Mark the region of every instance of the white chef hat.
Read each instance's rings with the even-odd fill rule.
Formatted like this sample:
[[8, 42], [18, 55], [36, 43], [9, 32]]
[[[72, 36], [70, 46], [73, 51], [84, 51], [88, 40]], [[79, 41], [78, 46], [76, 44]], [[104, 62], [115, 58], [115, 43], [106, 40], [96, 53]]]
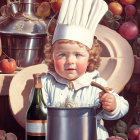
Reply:
[[88, 47], [91, 48], [93, 43], [93, 40], [96, 28], [98, 24], [104, 15], [107, 11], [108, 10], [108, 6], [104, 0], [63, 0], [62, 4], [58, 18], [57, 23], [53, 37], [52, 43], [54, 43], [56, 40], [65, 39], [77, 41], [82, 43]]

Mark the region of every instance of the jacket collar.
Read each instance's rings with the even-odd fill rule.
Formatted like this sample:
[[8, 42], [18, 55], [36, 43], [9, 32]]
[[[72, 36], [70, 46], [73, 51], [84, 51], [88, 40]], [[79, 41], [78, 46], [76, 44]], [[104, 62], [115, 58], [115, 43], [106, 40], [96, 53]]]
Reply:
[[94, 77], [99, 76], [99, 72], [96, 70], [92, 71], [94, 72], [87, 72], [78, 78], [78, 79], [71, 81], [68, 80], [59, 76], [56, 72], [51, 71], [47, 72], [52, 75], [55, 79], [56, 81], [62, 84], [69, 86], [70, 81], [71, 82], [73, 86], [73, 87], [75, 90], [79, 90], [79, 89], [90, 85], [90, 84], [93, 80]]

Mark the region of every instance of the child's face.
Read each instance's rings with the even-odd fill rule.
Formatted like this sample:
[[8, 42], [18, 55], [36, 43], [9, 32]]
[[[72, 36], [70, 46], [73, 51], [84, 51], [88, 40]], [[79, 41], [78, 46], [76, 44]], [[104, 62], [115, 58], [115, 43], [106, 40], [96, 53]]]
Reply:
[[58, 44], [60, 43], [56, 42], [53, 51], [53, 58], [55, 70], [60, 76], [69, 80], [74, 80], [81, 76], [81, 75], [85, 73], [88, 65], [88, 61], [89, 55], [88, 51], [87, 51], [85, 46], [81, 47], [77, 44], [64, 43]]

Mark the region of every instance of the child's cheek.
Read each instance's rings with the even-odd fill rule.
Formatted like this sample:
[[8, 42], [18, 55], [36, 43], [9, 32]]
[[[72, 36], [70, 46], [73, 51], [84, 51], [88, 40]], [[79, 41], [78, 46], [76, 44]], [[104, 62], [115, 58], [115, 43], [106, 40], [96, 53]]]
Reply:
[[59, 70], [62, 69], [63, 65], [63, 62], [61, 60], [57, 60], [55, 63], [55, 68]]
[[82, 63], [78, 63], [77, 65], [78, 71], [79, 73], [83, 73], [86, 72], [87, 66], [86, 65]]

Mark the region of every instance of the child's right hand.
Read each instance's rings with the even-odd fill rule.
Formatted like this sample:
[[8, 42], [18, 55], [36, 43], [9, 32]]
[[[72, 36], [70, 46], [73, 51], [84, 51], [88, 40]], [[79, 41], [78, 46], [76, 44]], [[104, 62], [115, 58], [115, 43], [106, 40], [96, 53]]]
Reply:
[[99, 93], [99, 98], [100, 102], [102, 105], [103, 109], [109, 112], [111, 112], [115, 110], [117, 105], [115, 96], [112, 94], [108, 92], [106, 93]]

